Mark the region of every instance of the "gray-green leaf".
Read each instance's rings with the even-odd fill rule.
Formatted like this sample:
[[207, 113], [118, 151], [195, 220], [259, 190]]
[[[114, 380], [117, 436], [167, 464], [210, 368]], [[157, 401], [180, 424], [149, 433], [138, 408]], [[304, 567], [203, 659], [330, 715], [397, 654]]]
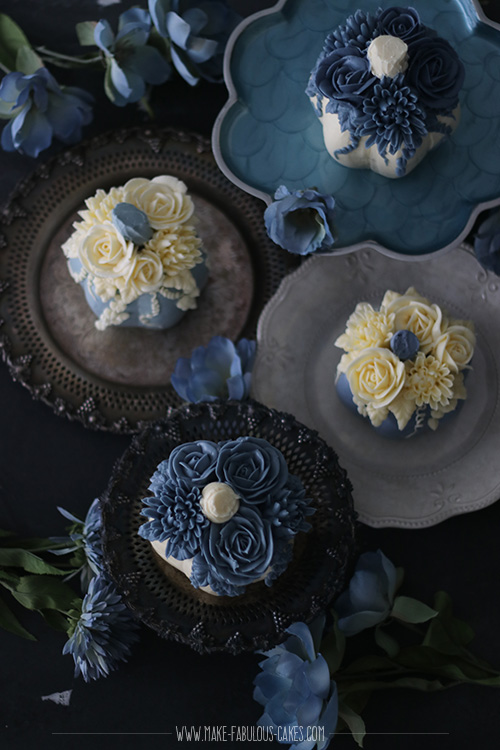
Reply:
[[57, 610], [68, 611], [75, 601], [75, 593], [72, 588], [58, 579], [48, 576], [25, 576], [20, 579], [18, 586], [11, 592], [18, 602], [28, 609], [35, 610], [55, 609]]
[[340, 701], [338, 711], [339, 715], [343, 720], [351, 732], [355, 741], [359, 747], [363, 747], [363, 742], [366, 732], [365, 724], [361, 716], [354, 711], [344, 701]]
[[46, 562], [40, 557], [29, 551], [19, 548], [0, 548], [0, 566], [8, 567], [21, 568], [25, 571], [30, 573], [56, 575], [66, 575], [67, 571], [55, 567]]
[[399, 596], [395, 598], [391, 615], [395, 618], [411, 624], [426, 622], [437, 616], [438, 612], [422, 602], [410, 597], [403, 596]]
[[0, 63], [11, 72], [16, 70], [16, 60], [18, 51], [22, 46], [30, 47], [31, 46], [26, 36], [19, 26], [6, 14], [0, 14]]
[[84, 21], [76, 24], [76, 32], [80, 45], [85, 46], [96, 46], [95, 40], [94, 33], [96, 22], [90, 21]]
[[23, 627], [5, 602], [0, 597], [0, 627], [4, 628], [4, 629], [28, 640], [36, 641], [36, 638]]
[[34, 73], [39, 69], [44, 66], [43, 62], [33, 49], [29, 46], [24, 45], [18, 49], [16, 57], [16, 70], [23, 73], [25, 75], [30, 75]]

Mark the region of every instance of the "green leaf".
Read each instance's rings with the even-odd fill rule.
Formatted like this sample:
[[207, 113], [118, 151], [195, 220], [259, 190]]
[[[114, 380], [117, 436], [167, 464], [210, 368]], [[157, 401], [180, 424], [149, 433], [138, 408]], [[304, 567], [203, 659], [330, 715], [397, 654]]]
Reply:
[[47, 563], [40, 557], [29, 551], [19, 548], [0, 548], [0, 566], [20, 568], [27, 572], [31, 573], [57, 575], [66, 575], [67, 571], [58, 568]]
[[366, 734], [366, 729], [365, 724], [361, 716], [357, 713], [344, 701], [339, 701], [339, 707], [338, 711], [340, 716], [347, 726], [352, 734], [355, 741], [359, 747], [363, 747], [363, 741]]
[[345, 636], [339, 629], [337, 623], [337, 617], [335, 613], [335, 619], [334, 626], [321, 641], [320, 652], [326, 660], [332, 675], [336, 673], [340, 667], [345, 653]]
[[383, 629], [378, 625], [375, 630], [375, 642], [386, 652], [389, 657], [394, 658], [398, 653], [400, 648], [397, 640], [390, 635]]
[[11, 537], [15, 536], [13, 532], [6, 530], [0, 528], [0, 538], [7, 537]]
[[400, 567], [396, 567], [396, 586], [395, 588], [396, 592], [401, 586], [404, 580], [404, 577], [405, 573], [404, 568]]
[[21, 72], [26, 75], [30, 75], [37, 71], [39, 68], [44, 67], [42, 60], [30, 46], [23, 46], [18, 49], [16, 57], [16, 70]]
[[89, 21], [82, 22], [77, 23], [75, 28], [79, 43], [83, 46], [96, 46], [94, 34], [94, 30], [97, 22]]
[[0, 63], [11, 72], [16, 70], [16, 59], [18, 50], [22, 47], [30, 47], [31, 46], [26, 36], [19, 26], [6, 14], [0, 14]]
[[14, 634], [29, 640], [36, 641], [36, 638], [23, 627], [5, 602], [0, 597], [0, 627]]
[[447, 643], [449, 648], [453, 644], [460, 646], [466, 646], [471, 642], [474, 636], [474, 630], [466, 623], [453, 616], [451, 598], [444, 592], [440, 591], [435, 594], [434, 605], [435, 609], [439, 612], [439, 617], [430, 624], [425, 638], [424, 643], [444, 652], [448, 652]]
[[377, 655], [368, 655], [370, 656], [361, 657], [350, 664], [344, 669], [342, 670], [342, 674], [349, 676], [356, 674], [362, 674], [368, 672], [374, 673], [392, 671], [401, 671], [401, 667], [389, 658]]
[[104, 87], [106, 95], [113, 104], [115, 100], [116, 94], [114, 88], [112, 84], [111, 75], [111, 69], [110, 64], [106, 59], [106, 69], [104, 79]]
[[410, 597], [403, 596], [399, 596], [395, 598], [391, 616], [404, 622], [415, 624], [425, 622], [437, 616], [438, 612], [422, 602]]
[[19, 575], [11, 573], [11, 572], [0, 569], [0, 584], [3, 580], [6, 588], [11, 589], [11, 587], [17, 585], [19, 579]]
[[432, 692], [445, 689], [447, 686], [437, 679], [427, 679], [419, 677], [409, 676], [403, 676], [392, 679], [385, 680], [377, 679], [375, 675], [373, 680], [366, 679], [358, 681], [351, 684], [342, 684], [339, 690], [344, 696], [348, 696], [352, 692], [357, 693], [361, 691], [369, 691], [399, 688], [408, 688], [428, 692]]
[[453, 683], [462, 682], [469, 682], [479, 684], [500, 685], [500, 672], [489, 665], [482, 662], [464, 650], [459, 654], [444, 654], [426, 646], [414, 646], [402, 650], [397, 658], [397, 662], [407, 669], [423, 674], [437, 676]]
[[21, 578], [17, 587], [11, 592], [18, 602], [30, 610], [39, 610], [52, 609], [68, 611], [75, 601], [75, 593], [71, 587], [58, 579], [48, 576], [25, 576]]
[[49, 626], [59, 631], [67, 633], [69, 629], [71, 624], [67, 617], [61, 613], [57, 611], [50, 609], [40, 610], [40, 613], [43, 617]]

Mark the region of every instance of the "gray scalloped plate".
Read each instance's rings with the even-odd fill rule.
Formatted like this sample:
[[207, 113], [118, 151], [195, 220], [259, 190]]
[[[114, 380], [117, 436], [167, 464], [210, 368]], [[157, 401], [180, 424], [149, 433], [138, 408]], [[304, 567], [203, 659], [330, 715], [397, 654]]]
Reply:
[[[361, 521], [375, 527], [419, 528], [433, 525], [451, 516], [479, 509], [492, 503], [500, 497], [498, 458], [500, 454], [500, 281], [484, 271], [467, 248], [463, 246], [446, 254], [433, 257], [425, 263], [401, 263], [369, 248], [348, 255], [312, 258], [284, 280], [276, 294], [263, 311], [259, 322], [257, 360], [253, 371], [252, 396], [270, 407], [291, 412], [304, 424], [315, 429], [336, 451], [352, 482], [354, 502]], [[333, 345], [358, 301], [367, 300], [377, 307], [386, 289], [403, 292], [410, 284], [448, 310], [453, 317], [473, 319], [476, 328], [477, 342], [472, 369], [467, 378], [468, 397], [460, 410], [434, 433], [428, 432], [407, 440], [389, 440], [378, 435], [367, 421], [352, 413], [337, 398], [334, 381], [341, 350]]]
[[[467, 72], [461, 96], [462, 121], [451, 139], [427, 156], [411, 174], [399, 180], [390, 180], [367, 170], [348, 169], [337, 164], [324, 150], [321, 126], [303, 90], [327, 32], [339, 25], [359, 6], [359, 0], [281, 0], [276, 5], [245, 20], [234, 32], [226, 49], [225, 78], [230, 98], [218, 117], [213, 134], [213, 150], [220, 168], [235, 184], [269, 203], [271, 195], [281, 183], [292, 189], [314, 186], [336, 198], [336, 229], [338, 237], [335, 253], [349, 252], [365, 244], [402, 259], [444, 251], [463, 241], [480, 211], [500, 203], [500, 25], [486, 19], [476, 0], [418, 0], [415, 4], [424, 23], [449, 40], [458, 51]], [[362, 7], [369, 11], [392, 3], [388, 0], [365, 0]]]

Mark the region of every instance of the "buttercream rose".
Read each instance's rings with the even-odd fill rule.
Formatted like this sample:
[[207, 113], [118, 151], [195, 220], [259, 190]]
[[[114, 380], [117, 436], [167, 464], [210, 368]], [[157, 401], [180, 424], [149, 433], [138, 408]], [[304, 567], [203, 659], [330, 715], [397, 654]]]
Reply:
[[420, 344], [420, 350], [426, 354], [430, 352], [435, 342], [441, 336], [442, 312], [439, 306], [435, 304], [431, 305], [407, 295], [395, 297], [385, 308], [387, 314], [394, 313], [394, 330], [408, 330], [416, 335]]
[[212, 481], [216, 481], [215, 467], [219, 449], [213, 441], [200, 440], [190, 443], [186, 443], [176, 447], [171, 453], [167, 462], [163, 461], [158, 468], [163, 474], [173, 481], [186, 481], [195, 486], [202, 487]]
[[163, 266], [162, 261], [159, 256], [150, 250], [145, 249], [136, 254], [131, 274], [125, 281], [124, 289], [120, 289], [123, 298], [126, 302], [129, 296], [133, 299], [144, 293], [152, 293], [158, 290], [162, 283], [163, 277]]
[[134, 248], [133, 243], [127, 241], [121, 236], [110, 222], [104, 222], [91, 228], [81, 241], [78, 248], [78, 257], [84, 268], [93, 275], [102, 278], [115, 279], [126, 274], [130, 270]]
[[463, 84], [465, 76], [465, 70], [456, 52], [446, 40], [438, 38], [426, 38], [416, 41], [412, 47], [408, 69], [406, 74], [409, 85], [416, 91], [420, 104], [431, 109], [443, 111], [451, 111], [457, 106], [459, 92]]
[[270, 523], [264, 520], [255, 509], [247, 506], [241, 506], [239, 512], [224, 524], [210, 524], [203, 532], [201, 543], [201, 552], [193, 562], [193, 573], [199, 575], [206, 565], [211, 569], [210, 584], [215, 592], [221, 585], [224, 593], [224, 583], [239, 587], [244, 586], [262, 577], [270, 566], [274, 551], [273, 537]]
[[143, 178], [133, 178], [126, 183], [123, 188], [123, 201], [134, 205], [145, 213], [152, 227], [157, 230], [166, 228], [186, 221], [193, 215], [194, 207], [191, 197], [187, 194], [187, 187], [182, 181], [172, 176], [161, 175], [150, 180]]
[[320, 92], [330, 99], [348, 102], [360, 108], [364, 99], [371, 95], [374, 85], [378, 80], [371, 71], [369, 62], [365, 54], [356, 47], [337, 48], [324, 58], [318, 66], [316, 74], [316, 85]]
[[441, 362], [447, 365], [451, 371], [455, 372], [466, 367], [471, 360], [473, 355], [476, 339], [472, 325], [467, 325], [458, 323], [447, 326], [440, 337], [436, 340], [433, 351], [434, 356]]
[[377, 30], [380, 35], [389, 35], [397, 37], [403, 40], [408, 44], [424, 36], [426, 32], [425, 28], [421, 23], [418, 13], [413, 7], [400, 7], [396, 6], [385, 9], [381, 14], [378, 21]]
[[219, 481], [229, 484], [237, 494], [244, 498], [249, 504], [256, 504], [266, 501], [269, 493], [284, 486], [288, 478], [288, 468], [284, 457], [280, 451], [263, 439], [251, 437], [242, 437], [235, 440], [227, 441], [221, 448], [217, 459], [216, 472]]
[[404, 385], [405, 379], [405, 367], [398, 357], [386, 348], [371, 347], [362, 351], [349, 362], [345, 371], [354, 400], [357, 405], [369, 405], [375, 408], [385, 408], [397, 397]]
[[211, 482], [203, 488], [201, 502], [200, 500], [201, 509], [206, 518], [216, 524], [225, 523], [233, 517], [238, 510], [240, 505], [238, 496], [228, 484], [217, 482]]

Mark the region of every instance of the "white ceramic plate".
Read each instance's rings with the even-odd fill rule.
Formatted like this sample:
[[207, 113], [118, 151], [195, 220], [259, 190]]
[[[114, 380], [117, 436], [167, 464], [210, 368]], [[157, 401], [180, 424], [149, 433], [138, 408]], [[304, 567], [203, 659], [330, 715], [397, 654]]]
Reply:
[[[500, 320], [500, 280], [481, 268], [468, 248], [464, 246], [425, 262], [400, 262], [368, 248], [343, 256], [313, 257], [283, 281], [278, 291], [265, 308], [258, 326], [258, 353], [253, 377], [252, 396], [269, 406], [292, 413], [307, 426], [315, 429], [335, 449], [353, 484], [355, 507], [362, 522], [375, 527], [390, 526], [408, 528], [431, 526], [453, 515], [473, 511], [490, 504], [500, 498], [500, 427], [499, 410]], [[403, 292], [412, 285], [423, 294], [449, 311], [453, 317], [472, 319], [476, 325], [477, 343], [472, 369], [467, 378], [468, 399], [460, 410], [434, 433], [428, 431], [409, 440], [394, 441], [377, 435], [368, 421], [353, 414], [338, 400], [334, 385], [336, 367], [342, 352], [334, 344], [356, 304], [364, 299], [377, 307], [387, 289]]]

